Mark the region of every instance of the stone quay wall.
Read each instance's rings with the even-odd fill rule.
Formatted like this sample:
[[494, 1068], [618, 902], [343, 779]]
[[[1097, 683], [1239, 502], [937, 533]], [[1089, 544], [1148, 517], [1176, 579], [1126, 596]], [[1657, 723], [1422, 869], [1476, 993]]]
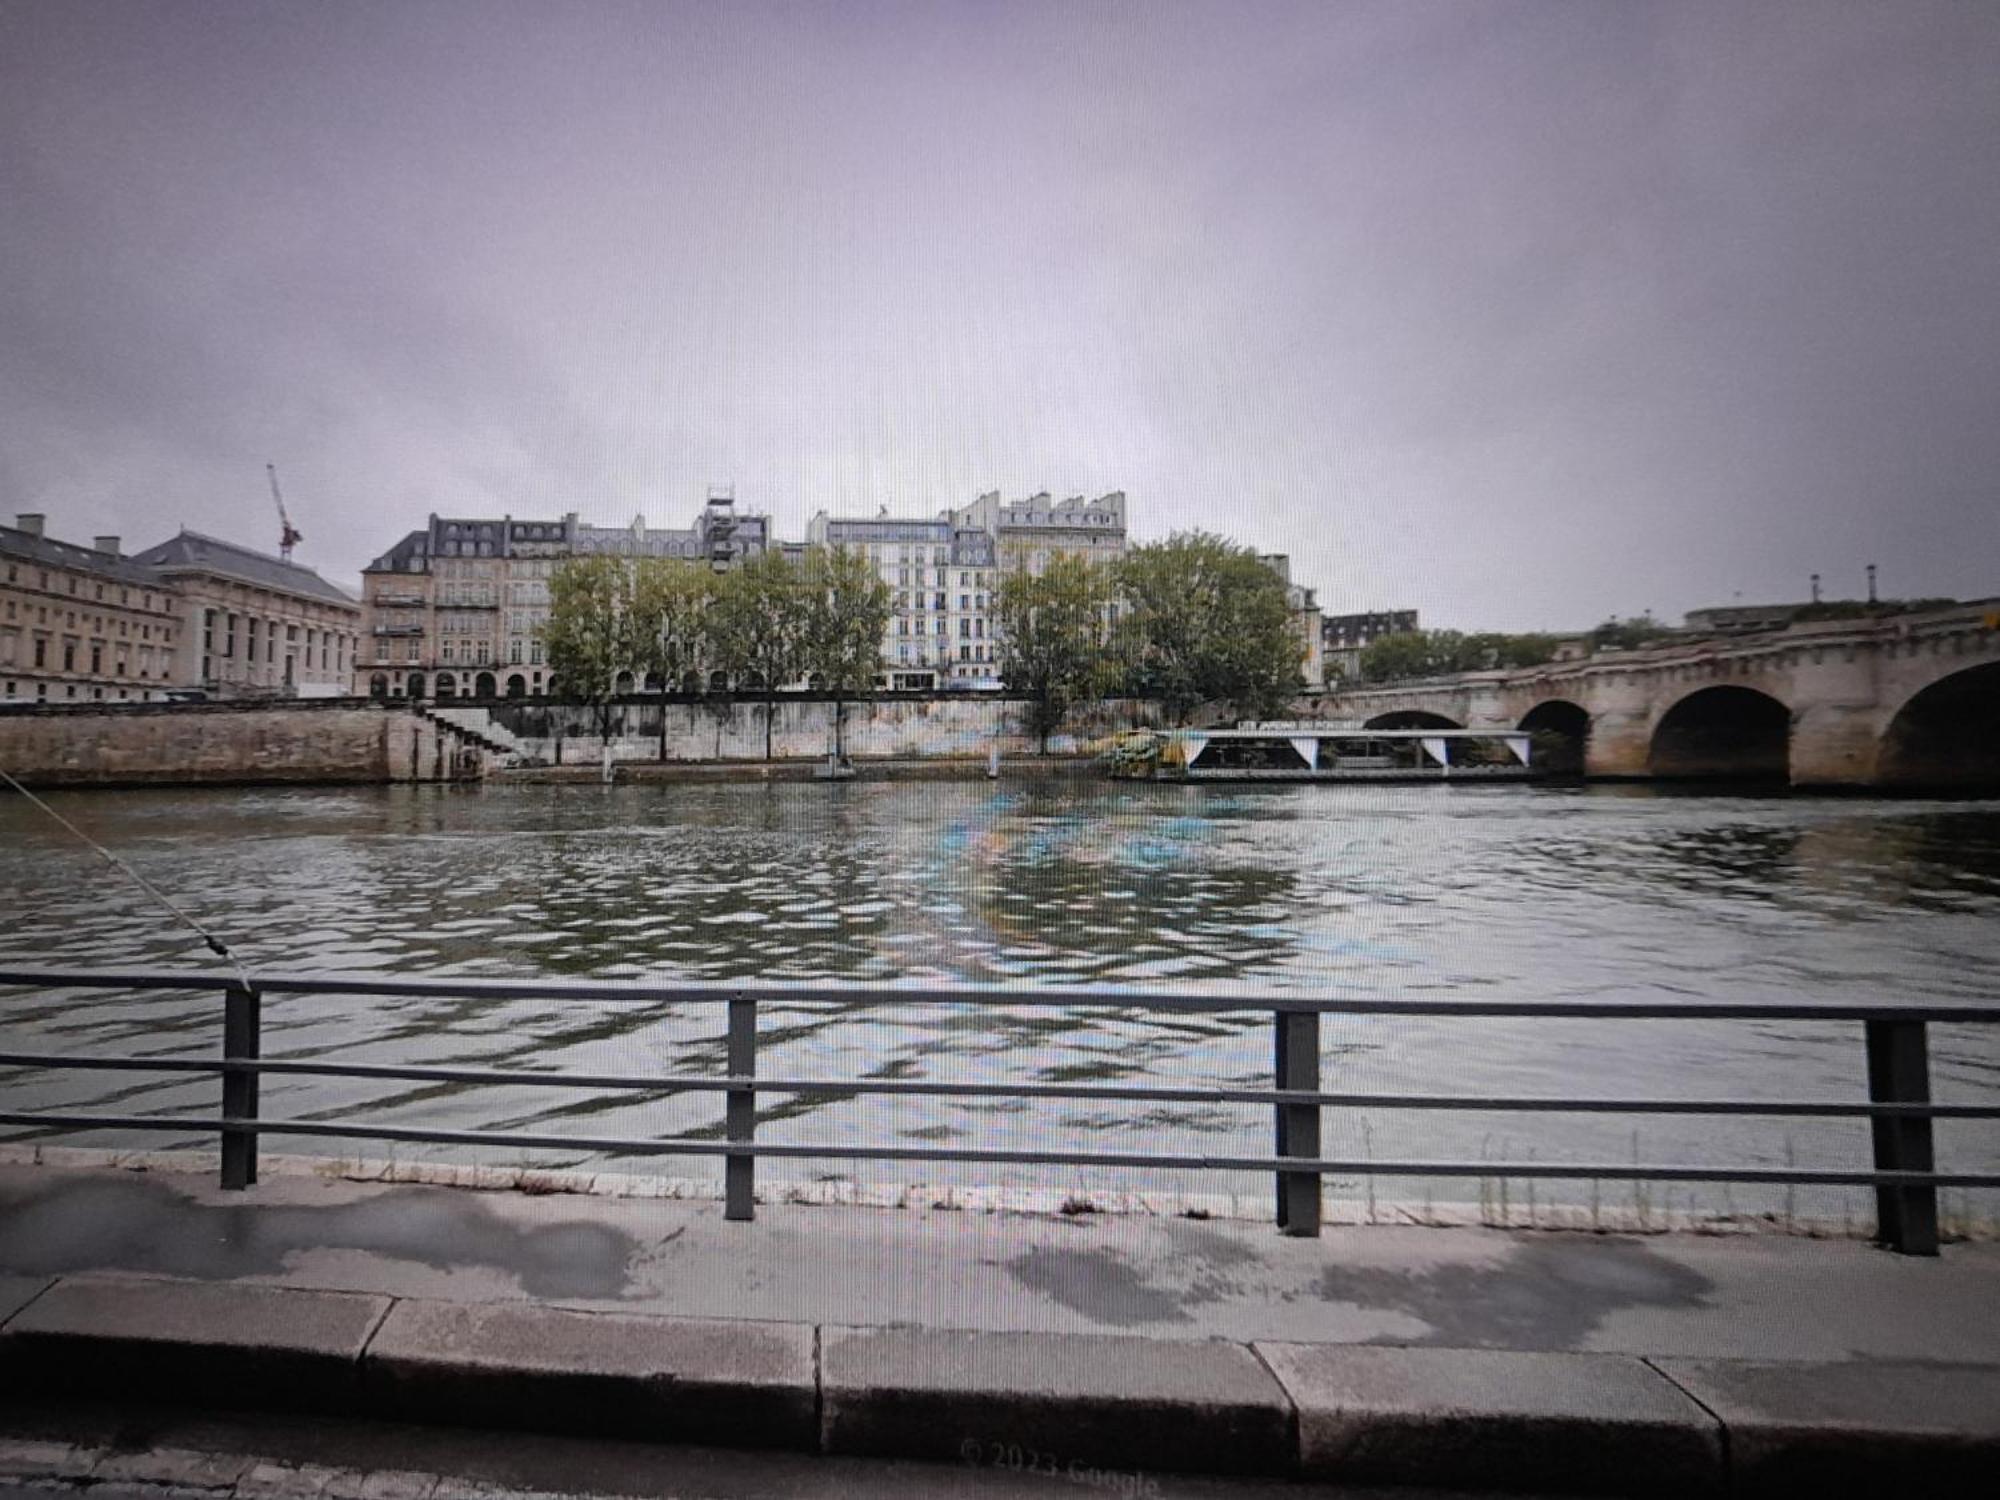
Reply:
[[[851, 759], [985, 758], [993, 749], [1008, 759], [1038, 754], [1042, 745], [1027, 725], [1029, 701], [1003, 697], [880, 695], [845, 703], [839, 741]], [[664, 702], [632, 698], [609, 707], [613, 761], [702, 762], [764, 760], [767, 705], [756, 699], [706, 700], [675, 697]], [[522, 701], [487, 705], [495, 721], [514, 734], [523, 757], [547, 763], [584, 764], [600, 762], [605, 744], [597, 709]], [[783, 696], [769, 707], [772, 758], [824, 760], [835, 748], [835, 703], [823, 697]], [[1162, 723], [1158, 705], [1140, 700], [1109, 700], [1076, 715], [1049, 739], [1048, 750], [1057, 755], [1081, 753], [1091, 742], [1122, 729]], [[665, 755], [660, 739], [665, 718]]]
[[265, 705], [238, 703], [100, 705], [0, 712], [0, 767], [25, 784], [39, 786], [114, 786], [381, 782], [443, 779], [466, 770], [458, 737], [406, 709], [389, 709], [354, 699]]
[[[0, 768], [30, 786], [126, 786], [379, 783], [452, 780], [483, 775], [499, 758], [446, 716], [444, 722], [406, 704], [348, 699], [87, 705], [0, 710]], [[1011, 759], [1038, 754], [1041, 745], [1025, 725], [1029, 704], [1021, 699], [886, 695], [845, 704], [841, 737], [849, 758], [983, 761], [992, 749]], [[613, 705], [610, 747], [617, 762], [657, 761], [664, 714], [667, 761], [684, 763], [761, 762], [765, 755], [765, 704], [752, 700], [635, 700]], [[604, 750], [596, 710], [580, 706], [523, 701], [476, 705], [519, 740], [514, 754], [529, 763], [599, 764]], [[826, 698], [782, 698], [771, 708], [773, 758], [821, 761], [834, 749], [834, 703]], [[1073, 755], [1114, 730], [1161, 721], [1155, 704], [1121, 700], [1095, 706], [1049, 737], [1052, 755]]]

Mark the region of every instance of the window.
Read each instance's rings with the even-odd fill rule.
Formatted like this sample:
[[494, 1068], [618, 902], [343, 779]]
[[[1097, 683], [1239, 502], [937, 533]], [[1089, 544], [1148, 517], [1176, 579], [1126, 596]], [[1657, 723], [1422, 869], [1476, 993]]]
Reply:
[[91, 647], [90, 660], [90, 672], [94, 675], [102, 675], [102, 648], [100, 644], [93, 643]]
[[65, 640], [63, 650], [63, 671], [70, 672], [75, 671], [76, 649], [76, 642]]

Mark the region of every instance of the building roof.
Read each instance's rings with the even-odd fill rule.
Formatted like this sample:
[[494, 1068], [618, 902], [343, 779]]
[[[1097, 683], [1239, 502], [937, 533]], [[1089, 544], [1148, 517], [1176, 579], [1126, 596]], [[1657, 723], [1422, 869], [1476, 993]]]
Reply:
[[358, 606], [353, 596], [306, 567], [226, 541], [183, 529], [177, 536], [133, 556], [133, 562], [163, 573], [204, 573], [226, 577], [268, 589], [348, 606]]
[[0, 525], [0, 555], [18, 558], [43, 566], [67, 568], [91, 572], [105, 578], [146, 587], [162, 587], [163, 580], [137, 560]]

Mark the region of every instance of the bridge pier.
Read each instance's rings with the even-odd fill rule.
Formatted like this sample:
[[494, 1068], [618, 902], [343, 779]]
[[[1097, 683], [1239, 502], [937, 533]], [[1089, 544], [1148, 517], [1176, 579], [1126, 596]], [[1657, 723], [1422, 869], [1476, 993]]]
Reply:
[[1865, 788], [1877, 785], [1877, 761], [1882, 727], [1881, 716], [1872, 704], [1822, 703], [1794, 717], [1791, 736], [1790, 781], [1795, 788], [1832, 789]]

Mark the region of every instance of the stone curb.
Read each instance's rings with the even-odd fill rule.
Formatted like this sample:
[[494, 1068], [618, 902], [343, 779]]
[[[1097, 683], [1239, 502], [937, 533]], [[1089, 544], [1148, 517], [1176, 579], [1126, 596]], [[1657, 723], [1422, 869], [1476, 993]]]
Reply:
[[553, 1431], [609, 1434], [733, 1447], [815, 1450], [819, 1436], [814, 1330], [810, 1325], [624, 1316], [510, 1304], [484, 1305], [402, 1300], [388, 1313], [362, 1358], [362, 1381], [369, 1409], [403, 1419], [491, 1426], [525, 1425]]
[[1282, 1474], [1293, 1472], [1296, 1454], [1291, 1403], [1269, 1371], [1241, 1344], [1095, 1335], [987, 1332], [909, 1328], [829, 1328], [821, 1338], [822, 1447], [829, 1452], [1005, 1464], [1015, 1452], [1036, 1454], [1030, 1470], [1065, 1473], [1073, 1466], [1111, 1469]]
[[[513, 1304], [468, 1304], [263, 1286], [92, 1275], [10, 1283], [0, 1304], [0, 1393], [105, 1395], [167, 1403], [358, 1413], [382, 1418], [1023, 1467], [1059, 1476], [1203, 1471], [1287, 1475], [1345, 1483], [1638, 1493], [1774, 1492], [1865, 1483], [1898, 1493], [1968, 1488], [2000, 1462], [2000, 1367], [1872, 1362], [1778, 1364], [1590, 1354], [1215, 1341], [680, 1319]], [[73, 1457], [48, 1453], [51, 1471]]]

